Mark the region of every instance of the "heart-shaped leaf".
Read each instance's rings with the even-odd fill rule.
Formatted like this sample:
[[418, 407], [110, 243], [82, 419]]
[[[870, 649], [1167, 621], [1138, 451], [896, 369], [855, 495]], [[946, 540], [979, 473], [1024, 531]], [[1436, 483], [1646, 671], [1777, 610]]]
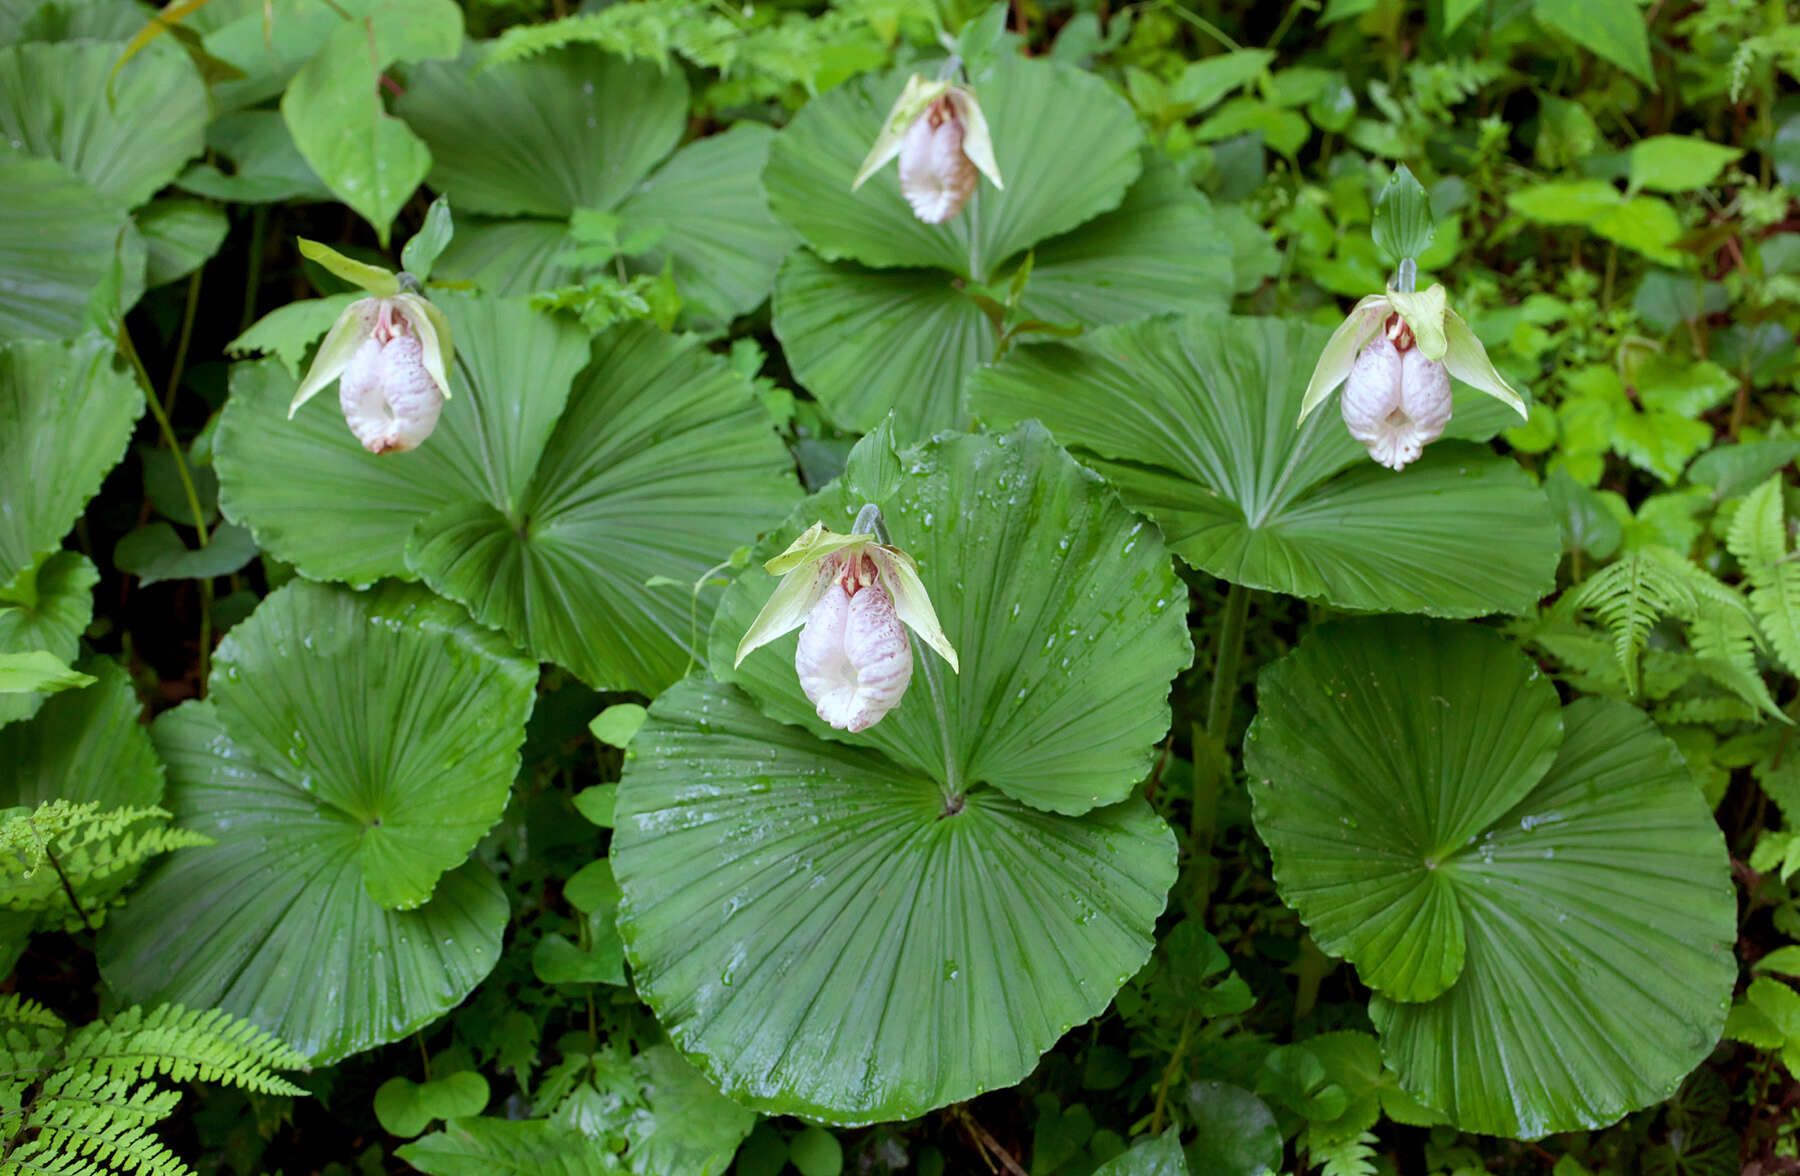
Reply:
[[217, 844], [158, 863], [100, 945], [101, 968], [114, 989], [144, 1003], [163, 1000], [231, 1010], [271, 1030], [322, 1063], [409, 1034], [459, 1002], [493, 965], [507, 916], [505, 895], [483, 866], [463, 860], [505, 806], [535, 693], [536, 667], [506, 651], [500, 637], [475, 625], [455, 606], [413, 587], [389, 586], [367, 594], [298, 581], [268, 597], [219, 647], [207, 702], [190, 702], [158, 718], [152, 734], [169, 769], [169, 800], [178, 823], [213, 837]]
[[[888, 458], [901, 475], [885, 487], [862, 460], [888, 444], [884, 431], [863, 441], [845, 476], [807, 501], [754, 551], [751, 568], [726, 591], [709, 640], [713, 673], [744, 688], [773, 717], [807, 726], [822, 736], [874, 748], [952, 791], [986, 782], [1029, 805], [1072, 814], [1125, 799], [1152, 767], [1155, 743], [1167, 730], [1169, 680], [1192, 660], [1185, 615], [1187, 594], [1157, 533], [1033, 424], [1006, 435], [948, 437]], [[943, 735], [922, 665], [902, 703], [877, 724], [853, 736], [826, 728], [799, 687], [794, 665], [797, 635], [777, 639], [733, 668], [736, 646], [779, 581], [756, 565], [779, 552], [814, 521], [846, 534], [865, 501], [881, 505], [894, 544], [912, 555], [962, 669], [955, 675], [921, 644], [917, 656], [938, 662], [955, 766], [946, 767]]]
[[402, 1076], [395, 1076], [382, 1083], [373, 1098], [373, 1110], [383, 1129], [393, 1135], [409, 1138], [419, 1135], [434, 1121], [457, 1119], [480, 1114], [490, 1100], [489, 1084], [478, 1072], [459, 1071], [437, 1079], [416, 1083]]
[[[1529, 609], [1551, 589], [1562, 547], [1547, 498], [1514, 463], [1485, 450], [1440, 440], [1417, 462], [1396, 474], [1369, 461], [1328, 406], [1295, 428], [1306, 383], [1327, 335], [1323, 329], [1279, 320], [1220, 317], [1152, 320], [1102, 329], [1076, 341], [1023, 347], [971, 378], [970, 394], [977, 411], [1006, 421], [1036, 416], [1067, 444], [1083, 449], [1130, 503], [1158, 520], [1174, 551], [1192, 565], [1232, 582], [1317, 599], [1345, 608], [1468, 616]], [[1456, 435], [1486, 437], [1499, 422], [1488, 397], [1464, 389], [1451, 426]]]
[[[294, 382], [275, 364], [238, 365], [216, 445], [223, 511], [252, 530], [260, 546], [314, 576], [364, 582], [385, 575], [419, 576], [540, 656], [563, 664], [597, 687], [655, 693], [682, 675], [718, 590], [704, 590], [697, 606], [686, 586], [785, 513], [797, 494], [792, 465], [746, 381], [715, 356], [642, 325], [619, 327], [588, 345], [580, 331], [509, 300], [447, 297], [441, 300], [453, 324], [459, 363], [438, 428], [426, 445], [411, 453], [373, 457], [361, 450], [332, 405], [310, 406], [290, 423], [283, 418]], [[657, 576], [678, 586], [650, 586]]]
[[1465, 1129], [1522, 1138], [1599, 1126], [1669, 1096], [1718, 1041], [1735, 976], [1736, 907], [1722, 838], [1678, 753], [1641, 712], [1620, 703], [1586, 699], [1558, 712], [1554, 690], [1533, 664], [1491, 629], [1392, 618], [1336, 624], [1319, 630], [1259, 678], [1260, 709], [1245, 748], [1257, 828], [1270, 847], [1278, 887], [1327, 950], [1350, 959], [1378, 993], [1370, 1009], [1387, 1057], [1406, 1090]]
[[1072, 818], [1031, 809], [993, 789], [977, 788], [951, 807], [933, 781], [874, 752], [827, 741], [761, 714], [741, 691], [707, 680], [688, 680], [660, 696], [633, 744], [620, 790], [612, 862], [625, 896], [619, 917], [638, 986], [678, 1045], [735, 1099], [753, 1107], [845, 1124], [905, 1118], [1020, 1080], [1062, 1032], [1103, 1010], [1118, 986], [1149, 957], [1151, 931], [1174, 877], [1174, 839], [1142, 801], [1132, 800]]

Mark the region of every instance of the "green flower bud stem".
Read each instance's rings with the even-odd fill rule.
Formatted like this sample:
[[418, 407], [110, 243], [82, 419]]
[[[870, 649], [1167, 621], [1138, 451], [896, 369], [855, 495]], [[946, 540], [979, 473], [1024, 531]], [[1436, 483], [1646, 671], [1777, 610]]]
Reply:
[[[960, 768], [950, 734], [947, 708], [939, 668], [930, 652], [920, 649], [917, 637], [908, 628], [908, 640], [912, 643], [915, 665], [923, 668], [939, 723], [946, 780], [941, 786], [945, 800], [945, 816], [962, 810], [963, 790]], [[868, 502], [859, 511], [852, 530], [853, 534], [874, 534], [881, 545], [892, 547], [893, 543], [879, 506]]]
[[1407, 294], [1414, 293], [1416, 289], [1417, 271], [1417, 264], [1415, 259], [1410, 256], [1401, 260], [1397, 270], [1394, 288], [1398, 292]]

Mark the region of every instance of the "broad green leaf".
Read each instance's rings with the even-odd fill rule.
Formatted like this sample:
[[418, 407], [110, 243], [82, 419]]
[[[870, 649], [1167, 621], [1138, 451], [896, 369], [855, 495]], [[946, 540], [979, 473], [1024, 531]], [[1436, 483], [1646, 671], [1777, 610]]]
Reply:
[[[290, 422], [282, 419], [294, 385], [274, 364], [240, 365], [216, 441], [223, 511], [252, 530], [262, 548], [313, 576], [365, 583], [385, 575], [420, 577], [544, 659], [562, 663], [596, 686], [654, 693], [685, 673], [694, 636], [703, 634], [717, 588], [703, 591], [698, 614], [686, 586], [785, 513], [796, 497], [791, 463], [746, 381], [717, 358], [643, 325], [615, 329], [588, 346], [579, 330], [507, 300], [444, 296], [458, 348], [454, 392], [429, 443], [410, 453], [372, 458], [351, 437], [334, 404], [312, 404]], [[657, 576], [679, 582], [676, 588], [651, 586]]]
[[443, 1129], [397, 1149], [395, 1155], [428, 1176], [575, 1176], [615, 1176], [621, 1170], [616, 1156], [597, 1142], [591, 1141], [576, 1131], [542, 1119], [514, 1120], [475, 1118], [452, 1122]]
[[1551, 224], [1588, 224], [1600, 215], [1622, 204], [1624, 199], [1612, 184], [1598, 179], [1529, 185], [1509, 194], [1506, 200], [1509, 208], [1530, 220]]
[[1516, 649], [1492, 631], [1395, 620], [1319, 632], [1296, 654], [1267, 669], [1258, 680], [1259, 717], [1245, 751], [1259, 823], [1275, 855], [1275, 877], [1283, 898], [1306, 922], [1321, 950], [1354, 963], [1366, 985], [1401, 1001], [1427, 1001], [1450, 988], [1465, 967], [1465, 916], [1450, 861], [1544, 775], [1561, 741], [1560, 708], [1553, 683], [1529, 669]]
[[[789, 1144], [789, 1160], [802, 1176], [839, 1176], [843, 1167], [843, 1150], [835, 1135], [828, 1130], [815, 1124], [800, 1132]], [[1005, 6], [997, 5], [1003, 13]]]
[[202, 34], [202, 49], [244, 71], [245, 77], [216, 83], [210, 88], [217, 108], [222, 114], [240, 112], [280, 96], [295, 74], [318, 55], [333, 32], [351, 19], [363, 17], [375, 6], [375, 0], [334, 0], [335, 7], [322, 5], [266, 5], [259, 0], [212, 0], [184, 21]]
[[[931, 269], [871, 269], [851, 261], [825, 262], [806, 249], [791, 253], [777, 280], [773, 325], [797, 377], [845, 430], [867, 431], [893, 411], [897, 435], [913, 440], [971, 423], [963, 387], [967, 376], [995, 356], [998, 329], [951, 271]], [[1208, 205], [1165, 163], [1151, 160], [1118, 209], [1036, 247], [1020, 306], [1028, 317], [1051, 323], [1106, 324], [1171, 310], [1224, 310], [1232, 287], [1230, 250]]]
[[[592, 362], [580, 376], [518, 509], [506, 515], [489, 502], [456, 502], [419, 521], [406, 545], [407, 564], [437, 590], [468, 605], [480, 620], [505, 630], [540, 657], [565, 665], [595, 687], [655, 693], [686, 673], [706, 612], [696, 621], [690, 592], [648, 584], [657, 575], [690, 585], [747, 539], [773, 524], [796, 498], [791, 463], [745, 381], [717, 358], [642, 324], [607, 332], [594, 344]], [[706, 588], [699, 607], [709, 611], [717, 589]]]
[[1705, 187], [1713, 182], [1727, 165], [1742, 155], [1742, 150], [1686, 136], [1658, 135], [1635, 143], [1629, 151], [1629, 185], [1633, 190], [1642, 189], [1668, 193], [1677, 193]]
[[663, 71], [646, 62], [625, 62], [587, 46], [577, 46], [474, 72], [475, 60], [425, 63], [411, 72], [407, 92], [395, 109], [430, 148], [432, 187], [448, 196], [459, 213], [538, 216], [566, 220], [577, 208], [611, 209], [678, 144], [687, 122], [687, 88], [680, 70]]
[[430, 277], [433, 265], [453, 238], [454, 228], [450, 206], [447, 198], [439, 196], [429, 207], [423, 227], [408, 242], [402, 252], [402, 269], [411, 273], [422, 282]]
[[1532, 12], [1539, 23], [1563, 35], [1576, 46], [1593, 52], [1655, 89], [1645, 16], [1637, 0], [1582, 0], [1578, 3], [1569, 3], [1564, 0], [1537, 0]]
[[1268, 50], [1253, 49], [1232, 51], [1189, 63], [1171, 88], [1170, 100], [1192, 113], [1204, 112], [1230, 93], [1254, 80], [1274, 61], [1276, 54]]
[[0, 693], [20, 693], [47, 694], [81, 688], [92, 684], [95, 680], [92, 676], [72, 669], [67, 663], [46, 651], [0, 654]]
[[631, 271], [658, 274], [672, 258], [674, 280], [683, 300], [684, 319], [709, 333], [722, 333], [734, 318], [755, 309], [769, 294], [779, 263], [798, 240], [792, 230], [769, 214], [760, 178], [774, 133], [759, 124], [741, 123], [724, 133], [691, 142], [628, 194], [617, 208], [622, 242], [640, 234], [654, 237], [656, 244], [627, 263]]
[[108, 42], [33, 43], [0, 49], [0, 139], [33, 155], [57, 160], [103, 195], [129, 208], [142, 203], [175, 178], [187, 161], [202, 151], [204, 128], [209, 115], [204, 86], [184, 52], [164, 42], [136, 56], [119, 74], [109, 93], [108, 81], [122, 45]]
[[[1386, 1057], [1406, 1090], [1465, 1130], [1524, 1138], [1597, 1127], [1667, 1097], [1717, 1043], [1735, 976], [1736, 911], [1722, 839], [1679, 754], [1641, 713], [1621, 703], [1587, 699], [1557, 712], [1554, 692], [1535, 666], [1489, 630], [1399, 619], [1329, 625], [1263, 673], [1246, 758], [1257, 827], [1270, 846], [1278, 887], [1328, 949], [1347, 955], [1379, 989], [1370, 1008]], [[1461, 945], [1461, 966], [1451, 976], [1441, 962]]]
[[1672, 247], [1683, 232], [1679, 216], [1668, 202], [1656, 197], [1638, 195], [1601, 212], [1590, 223], [1590, 227], [1601, 236], [1632, 249], [1657, 262], [1668, 265], [1683, 266], [1691, 264], [1692, 257]]
[[457, 607], [414, 588], [391, 586], [365, 594], [298, 581], [272, 595], [227, 635], [216, 656], [208, 701], [188, 703], [159, 717], [152, 732], [169, 772], [168, 801], [178, 823], [212, 837], [217, 844], [158, 862], [99, 945], [101, 968], [109, 984], [127, 999], [226, 1008], [267, 1028], [322, 1064], [412, 1033], [461, 1001], [496, 962], [507, 915], [505, 893], [482, 865], [464, 860], [505, 806], [535, 693], [536, 667], [507, 652], [497, 636], [472, 624]]
[[608, 707], [589, 723], [590, 732], [601, 742], [620, 748], [626, 747], [644, 720], [646, 713], [643, 707], [633, 703], [620, 703]]
[[1118, 206], [1140, 169], [1140, 132], [1130, 106], [1095, 75], [1049, 61], [1003, 56], [972, 82], [991, 130], [995, 155], [1006, 186], [1002, 192], [983, 180], [971, 205], [943, 226], [918, 222], [900, 192], [895, 165], [888, 165], [853, 193], [850, 185], [906, 78], [905, 69], [846, 83], [810, 101], [776, 138], [764, 176], [771, 212], [797, 229], [813, 249], [828, 260], [854, 260], [870, 266], [931, 266], [985, 281], [1023, 250]]
[[1140, 1142], [1129, 1151], [1102, 1165], [1094, 1171], [1094, 1176], [1189, 1176], [1189, 1167], [1180, 1145], [1178, 1128], [1169, 1128], [1163, 1135]]
[[31, 721], [0, 728], [0, 807], [37, 806], [58, 798], [77, 803], [98, 802], [104, 809], [158, 805], [163, 795], [163, 769], [140, 717], [142, 709], [126, 670], [111, 658], [91, 658], [82, 662], [91, 685], [50, 698]]
[[638, 986], [678, 1046], [732, 1097], [752, 1107], [844, 1124], [904, 1118], [1020, 1080], [1063, 1032], [1104, 1009], [1116, 988], [1149, 956], [1151, 929], [1174, 877], [1173, 838], [1143, 802], [1134, 800], [1071, 818], [1030, 809], [992, 789], [975, 788], [953, 812], [934, 783], [872, 751], [830, 742], [765, 717], [737, 689], [692, 679], [661, 695], [635, 745], [621, 785], [612, 860], [626, 897], [619, 916]]
[[216, 254], [229, 228], [228, 220], [220, 208], [199, 200], [180, 198], [155, 200], [138, 211], [135, 220], [147, 248], [145, 285], [153, 287], [185, 277]]
[[[879, 501], [894, 545], [911, 554], [962, 669], [958, 675], [920, 643], [915, 658], [933, 659], [942, 679], [956, 779], [965, 787], [983, 782], [1035, 807], [1076, 814], [1125, 799], [1152, 767], [1153, 745], [1167, 731], [1169, 680], [1192, 660], [1185, 622], [1187, 594], [1157, 533], [1032, 423], [1005, 435], [954, 436], [904, 452], [899, 487]], [[807, 501], [752, 553], [751, 566], [727, 591], [712, 625], [710, 664], [715, 675], [742, 686], [774, 718], [802, 724], [821, 736], [881, 750], [896, 763], [950, 786], [943, 737], [922, 665], [901, 704], [873, 727], [852, 735], [821, 724], [798, 684], [793, 665], [797, 634], [779, 638], [731, 670], [734, 649], [779, 581], [760, 567], [816, 520], [844, 534], [869, 496], [853, 462], [847, 475]]]
[[128, 224], [125, 204], [101, 194], [55, 159], [29, 157], [0, 139], [0, 338], [69, 338], [83, 331], [90, 299], [111, 274], [116, 253], [126, 277], [121, 299], [126, 308], [135, 303], [143, 288], [146, 245], [137, 230]]
[[206, 144], [231, 164], [228, 174], [213, 163], [201, 162], [191, 166], [175, 181], [178, 187], [194, 194], [234, 203], [272, 203], [293, 200], [312, 202], [332, 200], [332, 194], [301, 155], [278, 110], [248, 110], [224, 114], [207, 126]]
[[130, 533], [121, 539], [114, 549], [114, 564], [120, 571], [138, 576], [140, 584], [146, 586], [162, 581], [181, 579], [209, 580], [239, 571], [258, 555], [254, 539], [244, 527], [224, 523], [211, 534], [209, 545], [191, 550], [171, 525], [164, 522], [153, 522]]
[[313, 346], [341, 316], [347, 307], [367, 296], [361, 290], [340, 293], [321, 298], [291, 302], [265, 315], [225, 347], [226, 353], [236, 356], [273, 354], [292, 377], [299, 378], [302, 363]]
[[290, 422], [285, 415], [297, 383], [272, 362], [238, 365], [232, 371], [233, 393], [222, 415], [215, 447], [225, 516], [251, 529], [261, 547], [310, 576], [366, 584], [385, 576], [412, 576], [405, 559], [407, 538], [420, 519], [458, 503], [488, 502], [510, 511], [522, 505], [532, 471], [567, 401], [569, 384], [589, 358], [580, 332], [512, 301], [448, 295], [437, 298], [452, 324], [458, 361], [451, 374], [453, 393], [428, 444], [412, 452], [378, 457], [367, 454], [350, 434], [332, 394], [316, 399]]
[[568, 264], [564, 257], [579, 246], [565, 221], [528, 218], [497, 221], [464, 217], [458, 222], [457, 233], [434, 268], [438, 279], [473, 282], [482, 292], [496, 296], [521, 297], [543, 290], [578, 282], [592, 267]]
[[[1562, 543], [1547, 500], [1512, 461], [1473, 447], [1440, 440], [1417, 462], [1397, 474], [1374, 464], [1347, 434], [1332, 404], [1294, 427], [1314, 359], [1328, 338], [1323, 328], [1275, 320], [1214, 317], [1156, 320], [1101, 329], [1075, 342], [1024, 346], [971, 378], [971, 400], [979, 413], [998, 422], [1037, 417], [1065, 443], [1095, 455], [1089, 463], [1114, 482], [1128, 503], [1156, 518], [1175, 553], [1194, 566], [1238, 584], [1324, 600], [1338, 607], [1465, 616], [1529, 609], [1551, 589]], [[1491, 436], [1495, 401], [1468, 389], [1459, 391], [1451, 436]]]
[[1250, 1091], [1216, 1080], [1203, 1080], [1189, 1084], [1185, 1097], [1188, 1121], [1197, 1129], [1197, 1140], [1186, 1150], [1190, 1170], [1212, 1176], [1260, 1176], [1277, 1171], [1283, 1156], [1282, 1135], [1269, 1108]]
[[146, 11], [142, 5], [132, 0], [15, 0], [0, 5], [0, 45], [35, 41], [103, 40], [120, 41], [129, 38], [144, 26]]
[[[9, 585], [0, 585], [0, 655], [46, 652], [63, 663], [73, 663], [80, 649], [80, 637], [93, 617], [92, 591], [100, 576], [91, 562], [76, 552], [56, 551], [39, 565], [25, 567]], [[45, 695], [33, 694], [0, 694], [0, 726], [34, 715], [45, 702]]]
[[815, 396], [838, 426], [864, 432], [893, 414], [901, 436], [922, 438], [939, 429], [965, 427], [970, 421], [961, 391], [966, 374], [995, 357], [997, 331], [978, 305], [956, 288], [952, 274], [932, 269], [870, 269], [852, 261], [824, 261], [809, 250], [798, 249], [789, 255], [776, 277], [772, 324], [796, 379]]
[[91, 335], [70, 343], [18, 341], [0, 345], [0, 505], [0, 589], [36, 562], [38, 554], [57, 548], [109, 471], [122, 457], [145, 403], [135, 381], [120, 368], [109, 342]]
[[649, 1114], [634, 1114], [625, 1129], [629, 1144], [627, 1163], [632, 1172], [650, 1176], [666, 1173], [695, 1173], [701, 1176], [723, 1176], [741, 1144], [757, 1122], [758, 1115], [721, 1094], [717, 1087], [673, 1048], [659, 1044], [640, 1054], [633, 1062], [641, 1065]]
[[300, 155], [333, 192], [371, 224], [385, 249], [394, 216], [430, 170], [433, 155], [407, 125], [385, 113], [379, 84], [380, 72], [396, 60], [411, 61], [456, 56], [462, 40], [462, 12], [448, 0], [383, 0], [368, 15], [341, 22], [330, 33], [319, 52], [291, 79], [282, 98], [281, 111]]

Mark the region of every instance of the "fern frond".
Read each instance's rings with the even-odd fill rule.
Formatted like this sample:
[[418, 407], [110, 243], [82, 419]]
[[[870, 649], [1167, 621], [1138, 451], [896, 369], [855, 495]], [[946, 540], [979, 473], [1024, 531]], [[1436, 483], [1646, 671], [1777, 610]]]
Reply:
[[79, 1124], [93, 1119], [96, 1111], [103, 1112], [105, 1118], [139, 1126], [149, 1126], [167, 1117], [179, 1102], [179, 1092], [163, 1090], [151, 1083], [139, 1083], [129, 1078], [114, 1077], [100, 1072], [63, 1069], [52, 1073], [42, 1084], [26, 1121], [26, 1127], [40, 1130], [55, 1129]]
[[13, 993], [0, 995], [0, 1030], [29, 1027], [54, 1030], [60, 1035], [67, 1027], [60, 1018], [40, 1004]]
[[1742, 565], [1750, 587], [1750, 604], [1771, 647], [1790, 673], [1800, 674], [1800, 563], [1788, 549], [1782, 477], [1778, 472], [1744, 498], [1727, 533], [1727, 547]]
[[706, 20], [706, 6], [684, 0], [640, 0], [615, 4], [597, 12], [578, 14], [543, 24], [510, 28], [494, 41], [478, 68], [487, 69], [576, 44], [590, 44], [627, 59], [645, 60], [667, 69], [676, 32], [686, 23]]
[[6, 1171], [31, 1176], [112, 1176], [116, 1173], [133, 1173], [139, 1176], [194, 1176], [194, 1172], [144, 1126], [102, 1118], [96, 1118], [46, 1130], [8, 1156]]
[[1375, 1145], [1377, 1138], [1372, 1132], [1365, 1131], [1354, 1137], [1328, 1144], [1316, 1140], [1308, 1133], [1308, 1153], [1311, 1161], [1319, 1165], [1320, 1176], [1373, 1176], [1377, 1173]]
[[1792, 721], [1776, 704], [1756, 664], [1753, 624], [1749, 619], [1732, 614], [1702, 616], [1690, 626], [1690, 643], [1704, 674], [1748, 705], [1781, 722], [1788, 723]]
[[58, 798], [12, 816], [0, 823], [0, 873], [13, 874], [26, 880], [34, 877], [46, 861], [52, 843], [57, 836], [93, 818], [100, 808], [99, 801], [77, 803]]
[[1756, 708], [1738, 698], [1719, 695], [1676, 699], [1660, 704], [1652, 710], [1652, 717], [1660, 725], [1717, 725], [1754, 721], [1759, 716]]
[[[178, 849], [211, 844], [211, 839], [200, 833], [167, 825], [170, 813], [156, 806], [101, 809], [96, 802], [77, 804], [54, 799], [0, 825], [0, 908], [34, 914], [37, 929], [61, 927], [71, 931], [103, 920], [102, 911], [119, 896], [149, 858]], [[64, 885], [65, 878], [81, 905], [81, 912], [73, 908]], [[39, 868], [53, 853], [57, 869], [48, 871]]]
[[115, 1077], [145, 1078], [164, 1076], [175, 1081], [198, 1080], [236, 1086], [266, 1094], [300, 1095], [306, 1091], [273, 1073], [273, 1069], [303, 1069], [308, 1059], [260, 1028], [221, 1010], [193, 1011], [178, 1005], [161, 1005], [147, 1012], [139, 1007], [128, 1008], [108, 1022], [86, 1025], [71, 1037], [65, 1051], [70, 1066], [85, 1063], [95, 1071]]
[[1671, 572], [1663, 559], [1650, 554], [1657, 549], [1639, 549], [1600, 570], [1570, 592], [1569, 605], [1576, 611], [1590, 611], [1612, 638], [1613, 650], [1629, 692], [1634, 695], [1639, 691], [1639, 662], [1651, 628], [1665, 615], [1691, 616], [1699, 606], [1687, 578]]

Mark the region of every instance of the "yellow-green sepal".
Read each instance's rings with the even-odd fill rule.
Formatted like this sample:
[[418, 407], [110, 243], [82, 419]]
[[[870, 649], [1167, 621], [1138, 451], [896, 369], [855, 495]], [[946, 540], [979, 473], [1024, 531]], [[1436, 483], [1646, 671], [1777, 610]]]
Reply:
[[440, 309], [418, 294], [406, 293], [394, 297], [395, 308], [421, 342], [422, 362], [447, 400], [451, 395], [448, 370], [453, 358], [450, 321]]
[[1521, 396], [1500, 374], [1489, 359], [1483, 346], [1463, 319], [1453, 311], [1447, 311], [1444, 322], [1447, 344], [1443, 362], [1450, 376], [1499, 400], [1515, 410], [1523, 420], [1530, 420], [1529, 409]]
[[918, 574], [915, 562], [909, 554], [889, 546], [871, 545], [868, 554], [877, 566], [881, 582], [887, 591], [900, 620], [951, 666], [953, 672], [960, 673], [958, 656], [943, 630], [925, 587]]
[[910, 76], [901, 94], [884, 120], [881, 131], [853, 181], [852, 190], [856, 190], [876, 171], [899, 154], [907, 129], [935, 101], [952, 88], [948, 81], [928, 81], [920, 75]]
[[303, 256], [317, 263], [339, 278], [352, 283], [378, 298], [392, 297], [401, 291], [396, 274], [386, 269], [353, 260], [320, 243], [299, 237], [298, 244]]
[[765, 563], [766, 570], [772, 574], [785, 575], [810, 561], [824, 558], [845, 549], [875, 542], [876, 536], [867, 534], [837, 534], [827, 530], [822, 522], [816, 522], [805, 531], [785, 550]]
[[297, 390], [288, 410], [288, 418], [292, 419], [299, 408], [341, 375], [360, 346], [370, 336], [378, 309], [378, 299], [366, 298], [350, 304], [339, 316], [320, 343], [311, 365]]
[[1297, 428], [1347, 378], [1357, 355], [1381, 328], [1381, 324], [1391, 309], [1387, 295], [1370, 295], [1360, 300], [1345, 319], [1334, 331], [1321, 353], [1307, 387], [1296, 423]]
[[1413, 334], [1415, 346], [1428, 361], [1439, 362], [1443, 360], [1447, 347], [1444, 323], [1447, 306], [1447, 294], [1442, 284], [1435, 284], [1425, 291], [1413, 292], [1388, 291], [1386, 298]]

